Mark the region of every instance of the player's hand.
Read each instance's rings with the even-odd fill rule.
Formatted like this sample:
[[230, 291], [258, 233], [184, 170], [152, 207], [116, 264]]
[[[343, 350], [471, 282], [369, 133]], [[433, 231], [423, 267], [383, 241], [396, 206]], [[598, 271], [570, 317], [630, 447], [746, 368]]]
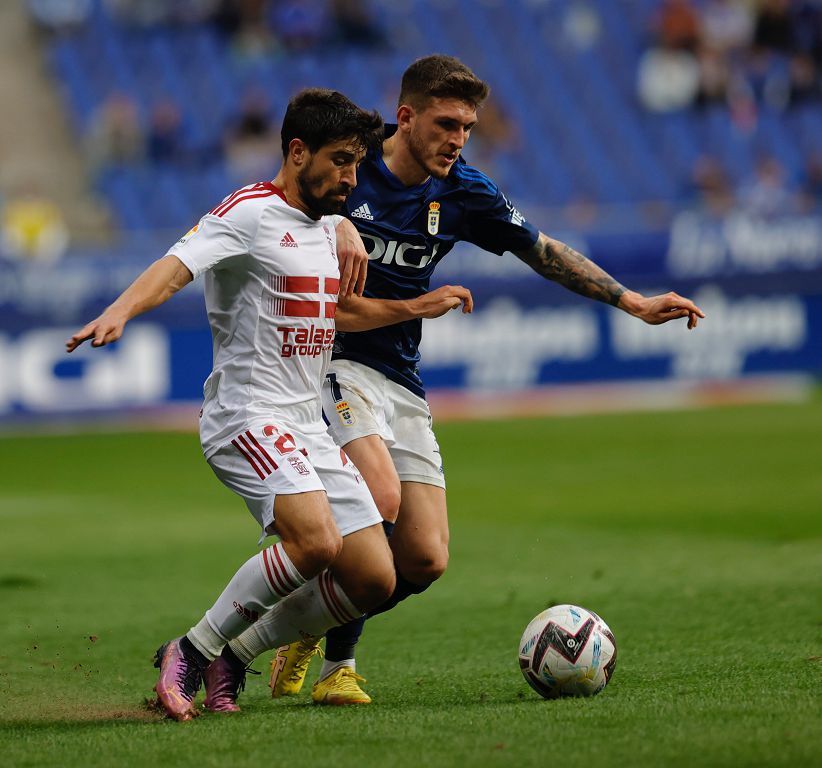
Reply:
[[66, 353], [71, 353], [85, 341], [92, 339], [92, 347], [100, 347], [118, 340], [122, 335], [126, 321], [126, 319], [105, 311], [100, 317], [89, 323], [73, 335], [66, 342]]
[[363, 292], [367, 273], [368, 253], [362, 240], [354, 225], [348, 219], [343, 219], [336, 228], [337, 244], [337, 253], [340, 270], [340, 283], [339, 296], [348, 297], [354, 294], [361, 296]]
[[414, 300], [419, 318], [431, 319], [440, 317], [450, 311], [462, 307], [463, 314], [471, 313], [473, 309], [473, 298], [471, 292], [462, 286], [453, 286], [447, 285], [422, 295]]
[[690, 300], [673, 292], [651, 297], [645, 297], [633, 292], [627, 292], [621, 297], [619, 305], [633, 315], [652, 325], [659, 325], [678, 318], [688, 318], [687, 329], [697, 328], [698, 320], [705, 317], [704, 312]]

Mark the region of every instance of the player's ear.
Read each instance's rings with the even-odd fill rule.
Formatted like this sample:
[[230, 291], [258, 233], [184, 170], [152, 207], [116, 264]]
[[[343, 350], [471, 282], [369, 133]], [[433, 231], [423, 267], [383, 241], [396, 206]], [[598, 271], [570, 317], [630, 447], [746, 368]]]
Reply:
[[399, 130], [406, 130], [410, 129], [416, 115], [414, 108], [406, 104], [398, 106], [397, 115], [397, 124]]
[[289, 142], [288, 149], [288, 157], [298, 167], [306, 162], [309, 152], [308, 146], [300, 138], [294, 138]]

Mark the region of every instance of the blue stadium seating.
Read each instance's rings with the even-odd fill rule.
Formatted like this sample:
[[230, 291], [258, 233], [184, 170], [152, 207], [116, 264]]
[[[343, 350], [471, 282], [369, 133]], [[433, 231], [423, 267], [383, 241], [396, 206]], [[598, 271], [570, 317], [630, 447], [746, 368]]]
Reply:
[[734, 128], [725, 109], [712, 109], [649, 115], [637, 103], [635, 93], [637, 61], [648, 43], [647, 24], [657, 0], [588, 0], [599, 15], [604, 33], [595, 45], [588, 48], [569, 45], [559, 24], [571, 0], [537, 3], [525, 1], [414, 0], [377, 4], [384, 27], [395, 31], [391, 49], [377, 51], [329, 50], [275, 56], [251, 62], [238, 60], [217, 30], [207, 25], [140, 28], [125, 26], [109, 16], [102, 0], [95, 0], [93, 15], [84, 29], [54, 38], [49, 55], [79, 136], [86, 133], [98, 108], [114, 93], [127, 93], [133, 98], [145, 123], [157, 101], [168, 97], [181, 107], [186, 151], [196, 162], [162, 166], [147, 165], [104, 169], [97, 179], [99, 190], [110, 202], [124, 229], [184, 228], [231, 190], [232, 183], [224, 167], [221, 146], [226, 127], [239, 112], [244, 94], [254, 87], [264, 90], [278, 118], [291, 93], [307, 85], [338, 87], [362, 105], [378, 109], [391, 118], [400, 75], [412, 58], [435, 51], [458, 55], [491, 83], [500, 106], [520, 128], [523, 147], [501, 148], [494, 174], [510, 196], [523, 205], [560, 206], [577, 201], [634, 206], [652, 200], [675, 204], [688, 196], [690, 171], [703, 148], [710, 145], [736, 183], [749, 176], [759, 154], [771, 153], [784, 164], [792, 178], [800, 177], [805, 158], [817, 148], [822, 130], [822, 108], [818, 103], [778, 115], [763, 110], [754, 132], [744, 134]]

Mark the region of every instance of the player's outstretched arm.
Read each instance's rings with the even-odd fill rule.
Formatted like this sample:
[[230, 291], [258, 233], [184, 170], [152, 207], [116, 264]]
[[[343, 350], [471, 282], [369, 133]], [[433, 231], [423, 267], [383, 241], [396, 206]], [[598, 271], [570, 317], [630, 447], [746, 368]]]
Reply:
[[97, 318], [89, 323], [73, 335], [66, 343], [66, 350], [70, 353], [88, 339], [92, 339], [92, 346], [97, 347], [113, 342], [121, 337], [125, 324], [134, 317], [152, 309], [164, 302], [193, 279], [192, 274], [175, 255], [167, 255], [152, 264]]
[[361, 237], [355, 226], [348, 219], [342, 218], [336, 226], [337, 252], [340, 269], [340, 286], [339, 291], [340, 297], [348, 297], [354, 294], [361, 296], [363, 292], [367, 273], [368, 255]]
[[341, 331], [363, 331], [416, 319], [431, 319], [439, 317], [450, 311], [461, 307], [464, 314], [471, 313], [473, 309], [473, 299], [470, 291], [462, 286], [454, 286], [446, 285], [410, 300], [392, 300], [374, 299], [357, 296], [345, 298], [341, 295], [336, 314], [336, 328]]
[[653, 297], [646, 297], [634, 291], [629, 291], [592, 261], [565, 244], [540, 233], [537, 242], [528, 250], [515, 252], [516, 256], [545, 278], [552, 280], [581, 295], [613, 305], [650, 324], [657, 325], [678, 318], [688, 318], [687, 328], [691, 329], [696, 327], [699, 319], [706, 316], [692, 301], [673, 292]]

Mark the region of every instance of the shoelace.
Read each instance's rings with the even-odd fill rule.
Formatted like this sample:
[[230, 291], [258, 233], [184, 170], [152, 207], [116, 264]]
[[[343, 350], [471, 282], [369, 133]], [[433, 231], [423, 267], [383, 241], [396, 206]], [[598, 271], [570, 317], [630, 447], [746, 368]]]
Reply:
[[182, 694], [188, 701], [193, 701], [201, 686], [202, 680], [202, 670], [194, 663], [184, 658], [180, 666], [181, 668], [177, 676], [177, 681], [181, 688]]
[[253, 669], [249, 665], [244, 668], [241, 675], [238, 680], [238, 683], [236, 688], [233, 692], [236, 699], [240, 692], [244, 691], [245, 689], [247, 674], [257, 675], [258, 677], [262, 673]]
[[340, 679], [341, 687], [346, 690], [354, 690], [355, 687], [358, 688], [357, 682], [367, 682], [365, 678], [361, 676], [354, 671], [348, 668], [341, 668]]
[[324, 657], [324, 653], [322, 649], [319, 645], [314, 645], [308, 652], [304, 654], [300, 661], [294, 665], [290, 676], [290, 680], [297, 682], [304, 676], [311, 660], [315, 655], [319, 654], [321, 658]]

